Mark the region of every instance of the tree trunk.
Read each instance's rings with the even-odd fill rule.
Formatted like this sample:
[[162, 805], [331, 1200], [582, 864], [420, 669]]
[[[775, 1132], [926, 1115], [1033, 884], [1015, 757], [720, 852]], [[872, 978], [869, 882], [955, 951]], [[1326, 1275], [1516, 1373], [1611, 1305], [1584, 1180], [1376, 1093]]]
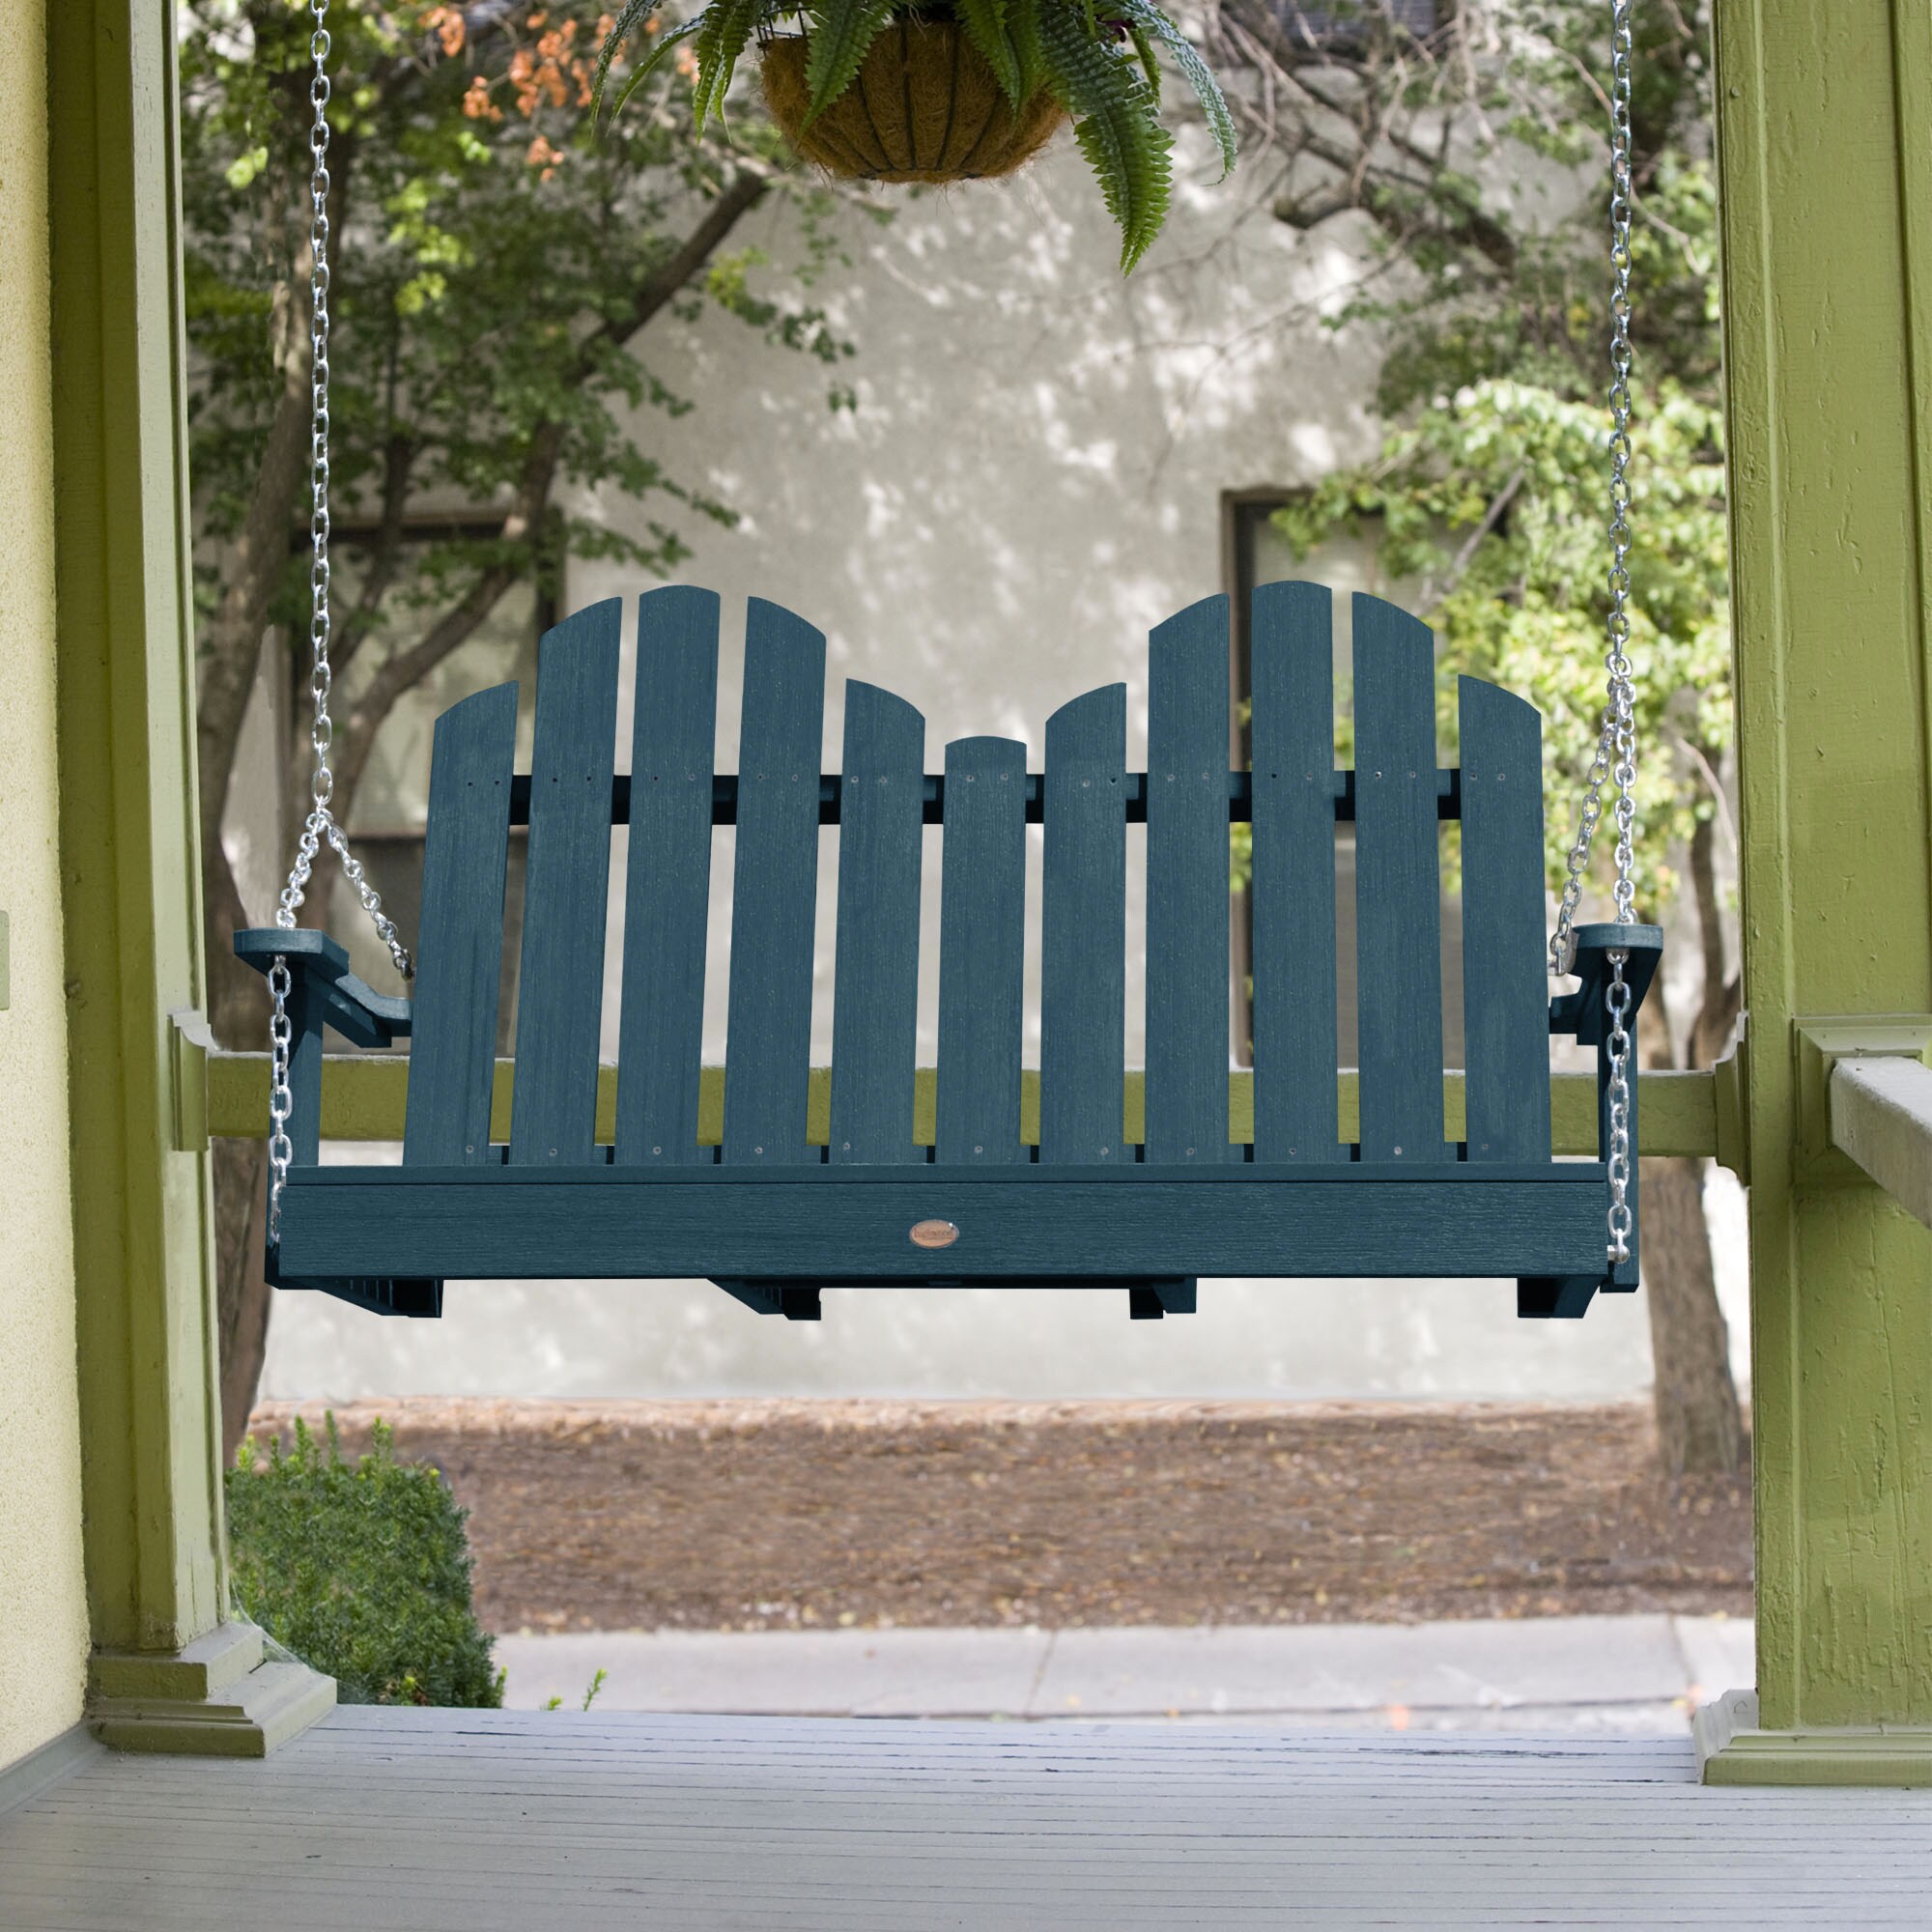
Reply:
[[[264, 1277], [267, 1163], [265, 1141], [214, 1140], [211, 1157], [224, 1467], [240, 1443], [254, 1401], [266, 1345], [270, 1292]], [[233, 955], [231, 932], [248, 923], [218, 830], [203, 856], [211, 1032], [219, 1045], [236, 1050], [264, 1050], [268, 1043], [269, 1004], [263, 980]]]
[[1741, 1465], [1744, 1442], [1741, 1409], [1730, 1373], [1727, 1326], [1718, 1301], [1708, 1228], [1703, 1209], [1703, 1162], [1698, 1158], [1673, 1156], [1640, 1160], [1642, 1272], [1647, 1293], [1654, 1362], [1654, 1398], [1660, 1458], [1667, 1475], [1731, 1472]]
[[[1675, 1156], [1640, 1160], [1640, 1249], [1654, 1356], [1654, 1402], [1660, 1457], [1666, 1475], [1732, 1473], [1742, 1465], [1746, 1442], [1742, 1413], [1730, 1369], [1727, 1326], [1718, 1300], [1709, 1231], [1703, 1208], [1704, 1161]], [[1719, 1051], [1737, 1012], [1738, 982], [1726, 976], [1714, 856], [1714, 825], [1708, 820], [1698, 823], [1690, 842], [1690, 868], [1705, 972], [1704, 994], [1690, 1030], [1686, 1058], [1690, 1065], [1707, 1065]], [[1638, 1015], [1640, 1064], [1665, 1069], [1677, 1064], [1662, 1007], [1662, 980], [1657, 995]]]
[[218, 1140], [213, 1146], [213, 1178], [216, 1205], [215, 1236], [223, 1467], [231, 1463], [246, 1430], [265, 1360], [271, 1291], [264, 1278], [268, 1167], [266, 1143], [258, 1141]]

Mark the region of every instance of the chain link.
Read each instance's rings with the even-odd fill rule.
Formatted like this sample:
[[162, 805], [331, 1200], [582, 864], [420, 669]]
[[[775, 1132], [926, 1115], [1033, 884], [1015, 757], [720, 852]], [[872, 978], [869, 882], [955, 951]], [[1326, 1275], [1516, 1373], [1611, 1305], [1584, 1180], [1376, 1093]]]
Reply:
[[282, 1195], [294, 1151], [285, 1127], [294, 1108], [289, 1078], [293, 1030], [286, 1007], [293, 985], [285, 955], [275, 955], [269, 977], [272, 1008], [270, 1030], [271, 1050], [270, 1132], [269, 1151], [271, 1175], [269, 1230], [270, 1243], [278, 1240]]
[[331, 43], [326, 24], [329, 0], [312, 0], [311, 154], [311, 474], [312, 478], [310, 629], [313, 770], [310, 808], [276, 914], [276, 925], [292, 930], [324, 841], [332, 848], [403, 979], [412, 977], [412, 961], [360, 863], [355, 858], [332, 809], [333, 774], [329, 762], [333, 729], [329, 707], [331, 689], [329, 381], [329, 199], [331, 184], [327, 160], [330, 134], [327, 111], [331, 89], [327, 68]]
[[[311, 803], [274, 918], [277, 927], [293, 931], [324, 842], [331, 848], [404, 980], [412, 978], [412, 960], [333, 812], [331, 690], [329, 325], [329, 79], [327, 67], [331, 42], [326, 23], [329, 0], [311, 0], [311, 604], [310, 622], [313, 774]], [[286, 1007], [292, 983], [286, 955], [275, 955], [270, 978], [273, 1010], [271, 1033], [270, 1239], [278, 1236], [280, 1205], [293, 1151], [285, 1128], [292, 1105], [288, 1083], [291, 1033]]]
[[[1633, 0], [1611, 0], [1611, 301], [1608, 532], [1611, 554], [1605, 660], [1606, 691], [1600, 734], [1588, 774], [1549, 952], [1552, 978], [1575, 971], [1575, 924], [1608, 782], [1615, 786], [1614, 921], [1618, 926], [1634, 924], [1635, 724], [1630, 644], [1631, 372], [1633, 160]], [[1632, 1179], [1630, 987], [1624, 977], [1628, 949], [1607, 950], [1608, 1161], [1607, 1263], [1613, 1267], [1630, 1260], [1634, 1216], [1628, 1199]]]
[[1629, 1260], [1634, 1218], [1627, 1199], [1631, 1181], [1631, 1094], [1628, 1071], [1632, 1040], [1626, 1023], [1633, 999], [1623, 974], [1630, 954], [1621, 949], [1610, 949], [1606, 956], [1611, 970], [1605, 997], [1610, 1028], [1609, 1038], [1610, 1075], [1607, 1092], [1609, 1122], [1608, 1179], [1609, 1194], [1607, 1260], [1612, 1267]]
[[1632, 83], [1634, 0], [1611, 0], [1612, 31], [1611, 336], [1609, 535], [1612, 556], [1608, 579], [1610, 608], [1606, 629], [1606, 696], [1599, 740], [1588, 775], [1549, 953], [1551, 976], [1568, 975], [1575, 965], [1574, 925], [1603, 808], [1603, 786], [1613, 780], [1616, 789], [1613, 815], [1616, 825], [1614, 901], [1617, 924], [1634, 923], [1634, 841], [1635, 764], [1634, 697], [1629, 655], [1631, 455], [1631, 229], [1633, 206]]

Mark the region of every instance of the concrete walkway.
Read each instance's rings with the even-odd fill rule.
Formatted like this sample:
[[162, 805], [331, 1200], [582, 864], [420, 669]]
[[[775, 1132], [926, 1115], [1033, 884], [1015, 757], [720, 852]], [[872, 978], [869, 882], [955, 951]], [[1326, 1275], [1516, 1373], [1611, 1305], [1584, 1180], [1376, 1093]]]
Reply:
[[506, 1704], [540, 1709], [554, 1696], [575, 1710], [599, 1668], [606, 1673], [597, 1710], [735, 1715], [906, 1718], [1203, 1719], [1392, 1729], [1684, 1734], [1694, 1704], [1755, 1681], [1749, 1621], [1658, 1614], [1394, 1625], [1083, 1629], [904, 1629], [782, 1633], [622, 1632], [499, 1637], [496, 1657], [507, 1669]]

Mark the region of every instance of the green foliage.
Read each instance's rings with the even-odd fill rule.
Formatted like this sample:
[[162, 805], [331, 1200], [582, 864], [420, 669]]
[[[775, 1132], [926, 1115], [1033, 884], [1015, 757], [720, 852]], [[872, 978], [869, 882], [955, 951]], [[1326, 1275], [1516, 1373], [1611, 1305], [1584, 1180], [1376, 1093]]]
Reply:
[[764, 12], [764, 0], [718, 0], [702, 14], [695, 43], [696, 77], [692, 105], [694, 136], [701, 133], [707, 118], [721, 114], [738, 62]]
[[[851, 85], [871, 45], [894, 17], [893, 0], [808, 0], [802, 11], [809, 29], [808, 80], [810, 92], [810, 118], [815, 118]], [[753, 0], [767, 21], [786, 11], [768, 0]], [[712, 0], [707, 15], [734, 0]], [[700, 45], [699, 87], [703, 84], [702, 50]]]
[[1158, 121], [1158, 104], [1130, 43], [1123, 49], [1093, 36], [1079, 8], [1048, 2], [1040, 11], [1040, 30], [1047, 60], [1048, 83], [1075, 116], [1075, 136], [1122, 237], [1122, 269], [1129, 271], [1162, 226], [1171, 196], [1171, 136]]
[[[1016, 108], [1044, 86], [1074, 114], [1077, 139], [1122, 236], [1122, 268], [1129, 272], [1163, 225], [1171, 201], [1171, 135], [1163, 124], [1156, 48], [1164, 48], [1199, 101], [1220, 152], [1224, 179], [1238, 157], [1235, 120], [1215, 77], [1196, 48], [1153, 0], [1114, 0], [1097, 10], [1091, 0], [922, 0], [912, 7], [890, 0], [714, 0], [674, 33], [695, 36], [691, 87], [695, 129], [720, 108], [748, 39], [790, 27], [806, 32], [812, 117], [847, 91], [878, 36], [898, 18], [956, 19]], [[606, 37], [593, 78], [593, 97], [603, 103], [617, 48], [656, 15], [645, 0], [632, 0]], [[668, 51], [662, 43], [633, 67], [615, 102], [620, 107]]]
[[1232, 113], [1215, 78], [1196, 48], [1160, 9], [1144, 0], [1116, 0], [1140, 55], [1157, 104], [1159, 93], [1158, 68], [1154, 63], [1151, 43], [1163, 47], [1192, 90], [1203, 112], [1223, 162], [1223, 180], [1233, 171], [1238, 158], [1238, 139]]
[[[1549, 875], [1559, 883], [1601, 719], [1609, 602], [1607, 184], [1594, 77], [1606, 68], [1599, 14], [1522, 1], [1514, 7], [1510, 57], [1478, 71], [1474, 96], [1520, 153], [1604, 171], [1568, 217], [1544, 229], [1515, 224], [1466, 179], [1429, 185], [1464, 211], [1461, 230], [1441, 213], [1414, 223], [1403, 269], [1348, 310], [1346, 325], [1375, 324], [1389, 345], [1381, 400], [1395, 423], [1375, 462], [1330, 478], [1276, 520], [1301, 554], [1332, 535], [1379, 524], [1382, 569], [1438, 633], [1444, 669], [1495, 679], [1544, 711]], [[1681, 885], [1674, 862], [1697, 823], [1726, 814], [1719, 780], [1732, 741], [1725, 488], [1716, 279], [1716, 217], [1703, 12], [1694, 6], [1642, 22], [1636, 62], [1634, 283], [1631, 642], [1639, 747], [1639, 911], [1662, 914]], [[1453, 680], [1444, 677], [1442, 737], [1454, 744]]]
[[[1009, 0], [954, 0], [954, 12], [967, 37], [986, 60], [1009, 101], [1018, 102], [1029, 98], [1039, 85], [1037, 31], [1022, 32], [1022, 21], [1010, 17]], [[1030, 12], [1024, 12], [1024, 24], [1033, 25], [1037, 17]]]
[[[582, 1697], [580, 1709], [584, 1712], [588, 1712], [605, 1686], [609, 1673], [601, 1666], [597, 1666]], [[553, 1694], [542, 1707], [548, 1712], [561, 1709], [564, 1700], [560, 1694]]]
[[[834, 363], [853, 353], [805, 293], [838, 260], [822, 223], [831, 201], [770, 168], [777, 136], [753, 116], [742, 117], [730, 147], [702, 126], [689, 89], [596, 139], [588, 117], [601, 5], [576, 0], [524, 8], [335, 0], [331, 9], [332, 488], [338, 527], [379, 526], [391, 510], [427, 499], [493, 509], [484, 526], [417, 529], [380, 556], [380, 593], [367, 608], [336, 609], [344, 660], [370, 641], [411, 643], [508, 569], [554, 590], [566, 556], [595, 554], [666, 574], [689, 553], [682, 533], [692, 519], [730, 523], [731, 506], [661, 462], [649, 445], [648, 412], [678, 415], [691, 406], [659, 365], [652, 345], [720, 307], [748, 327], [747, 354], [800, 349]], [[185, 0], [181, 32], [186, 304], [191, 346], [191, 457], [204, 609], [222, 593], [218, 544], [238, 533], [262, 490], [271, 425], [305, 348], [309, 18], [288, 0]], [[699, 281], [667, 306], [653, 285], [700, 220], [750, 171], [795, 209], [796, 260], [767, 264], [757, 297]], [[299, 621], [305, 606], [306, 563], [291, 554], [270, 616]], [[641, 528], [613, 528], [600, 491], [658, 506]], [[348, 673], [350, 698], [379, 668], [374, 651]]]
[[396, 1460], [388, 1427], [378, 1421], [369, 1451], [352, 1466], [341, 1454], [334, 1419], [329, 1416], [326, 1446], [298, 1420], [290, 1453], [275, 1440], [265, 1463], [246, 1441], [225, 1480], [233, 1587], [240, 1606], [274, 1639], [315, 1668], [335, 1677], [342, 1702], [495, 1707], [500, 1704], [502, 1679], [492, 1665], [491, 1641], [474, 1618], [465, 1517], [437, 1469]]
[[[1332, 531], [1380, 518], [1387, 574], [1421, 586], [1414, 602], [1437, 630], [1445, 668], [1499, 682], [1543, 711], [1550, 883], [1558, 886], [1602, 714], [1610, 551], [1605, 507], [1608, 411], [1599, 402], [1567, 399], [1542, 385], [1491, 378], [1433, 403], [1392, 434], [1380, 462], [1368, 470], [1335, 476], [1277, 519], [1297, 550], [1312, 549]], [[1731, 741], [1730, 640], [1721, 416], [1717, 407], [1669, 381], [1638, 392], [1633, 433], [1632, 646], [1639, 745], [1637, 851], [1647, 900], [1666, 906], [1679, 885], [1670, 861], [1699, 819], [1720, 809], [1713, 781]], [[1437, 680], [1443, 742], [1455, 744], [1454, 679]]]

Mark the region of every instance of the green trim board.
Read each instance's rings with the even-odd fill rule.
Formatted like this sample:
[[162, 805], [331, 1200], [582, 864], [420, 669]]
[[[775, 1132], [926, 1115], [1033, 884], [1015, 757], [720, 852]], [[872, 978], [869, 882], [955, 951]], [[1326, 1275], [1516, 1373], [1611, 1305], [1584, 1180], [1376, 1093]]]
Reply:
[[1932, 1065], [1932, 1014], [1864, 1015], [1807, 1016], [1796, 1021], [1796, 1099], [1798, 1142], [1794, 1157], [1796, 1169], [1809, 1182], [1861, 1181], [1863, 1178], [1845, 1152], [1833, 1144], [1832, 1076], [1838, 1063], [1844, 1059], [1903, 1058]]
[[[1714, 23], [1742, 849], [1744, 1006], [1748, 1014], [1749, 1078], [1740, 1091], [1748, 1147], [1758, 1727], [1790, 1742], [1784, 1763], [1825, 1772], [1801, 1743], [1819, 1734], [1932, 1727], [1932, 1630], [1924, 1596], [1932, 1562], [1932, 1235], [1855, 1172], [1824, 1173], [1808, 1143], [1804, 1036], [1807, 1016], [1932, 1011], [1932, 11], [1897, 0], [1717, 0]], [[1869, 1754], [1838, 1759], [1877, 1775]]]
[[[321, 1137], [343, 1142], [398, 1142], [403, 1139], [411, 1064], [406, 1056], [326, 1055], [324, 1061]], [[269, 1056], [218, 1050], [184, 1053], [184, 1080], [206, 1079], [206, 1099], [182, 1109], [182, 1119], [205, 1123], [205, 1133], [219, 1138], [264, 1138], [269, 1130]], [[1646, 1071], [1638, 1076], [1646, 1154], [1716, 1157], [1719, 1153], [1715, 1075], [1709, 1071]], [[1598, 1083], [1594, 1072], [1553, 1074], [1549, 1080], [1552, 1151], [1558, 1155], [1594, 1156], [1598, 1144]], [[724, 1068], [701, 1068], [696, 1120], [697, 1144], [716, 1146], [722, 1137]], [[824, 1146], [830, 1139], [831, 1068], [810, 1069], [807, 1118], [807, 1144]], [[1248, 1145], [1254, 1132], [1252, 1074], [1238, 1070], [1228, 1076], [1231, 1142]], [[921, 1148], [933, 1145], [937, 1073], [927, 1066], [915, 1071], [913, 1140]], [[618, 1067], [606, 1062], [599, 1068], [595, 1141], [606, 1146], [614, 1139]], [[496, 1061], [491, 1137], [506, 1140], [516, 1070], [513, 1058]], [[1144, 1075], [1132, 1070], [1122, 1082], [1122, 1139], [1131, 1146], [1141, 1140]], [[1444, 1135], [1451, 1141], [1464, 1139], [1463, 1076], [1454, 1070], [1443, 1075]], [[1338, 1140], [1355, 1138], [1359, 1084], [1351, 1071], [1337, 1076]], [[1026, 1068], [1021, 1081], [1021, 1141], [1030, 1146], [1038, 1142], [1039, 1075]]]
[[1693, 1737], [1702, 1781], [1710, 1785], [1774, 1787], [1828, 1785], [1906, 1788], [1932, 1787], [1932, 1727], [1884, 1725], [1775, 1731], [1761, 1727], [1757, 1693], [1747, 1690], [1728, 1691], [1693, 1713]]
[[1913, 1056], [1850, 1056], [1835, 1061], [1830, 1082], [1831, 1131], [1833, 1145], [1921, 1224], [1932, 1226], [1932, 1070]]
[[335, 1708], [336, 1682], [285, 1654], [271, 1656], [263, 1631], [246, 1620], [229, 1620], [173, 1653], [97, 1649], [89, 1667], [88, 1725], [99, 1741], [115, 1748], [243, 1757], [263, 1757]]
[[88, 1595], [96, 1644], [168, 1653], [214, 1629], [225, 1607], [207, 1159], [182, 1146], [173, 1014], [203, 1006], [189, 582], [172, 10], [128, 0], [80, 0], [48, 10], [51, 170], [60, 186], [51, 216], [60, 826], [73, 1162], [73, 1229]]

